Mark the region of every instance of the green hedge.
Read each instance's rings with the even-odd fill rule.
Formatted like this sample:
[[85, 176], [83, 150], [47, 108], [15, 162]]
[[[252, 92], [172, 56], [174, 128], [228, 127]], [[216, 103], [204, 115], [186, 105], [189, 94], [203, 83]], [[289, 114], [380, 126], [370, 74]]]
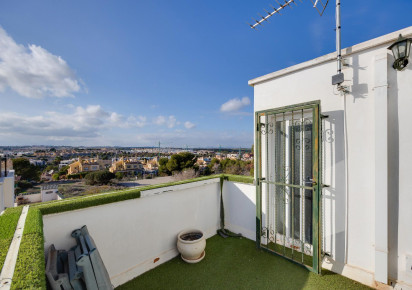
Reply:
[[226, 174], [224, 175], [224, 179], [233, 182], [237, 182], [249, 184], [253, 184], [254, 182], [254, 177], [252, 176], [233, 175], [232, 175]]
[[37, 207], [41, 212], [44, 215], [63, 212], [75, 210], [95, 206], [121, 201], [138, 198], [140, 197], [140, 190], [134, 190], [128, 191], [126, 192], [120, 191], [116, 193], [97, 195], [88, 197], [78, 198], [71, 200], [66, 199], [59, 202], [51, 203], [43, 205], [37, 206]]
[[0, 217], [0, 272], [2, 268], [9, 248], [9, 247], [14, 235], [20, 215], [21, 215], [22, 207], [17, 207], [15, 208], [11, 208], [7, 209]]
[[127, 189], [123, 190], [97, 194], [92, 196], [78, 196], [67, 198], [63, 200], [56, 200], [35, 204], [30, 207], [38, 207], [43, 214], [49, 214], [62, 212], [85, 208], [93, 206], [101, 205], [140, 197], [140, 192], [146, 190], [160, 188], [169, 186], [185, 184], [205, 180], [217, 178], [223, 178], [228, 181], [245, 183], [249, 184], [253, 184], [254, 180], [252, 176], [246, 176], [223, 174], [219, 174], [217, 175], [205, 176], [186, 180], [142, 187], [135, 189]]
[[20, 246], [15, 270], [11, 287], [13, 289], [46, 289], [45, 265], [44, 250], [43, 222], [40, 210], [30, 207], [26, 220], [24, 228], [22, 240]]
[[184, 184], [217, 178], [223, 177], [220, 175], [212, 175], [214, 176], [209, 176], [180, 181], [142, 187], [135, 189], [129, 189], [118, 191], [111, 193], [106, 193], [97, 195], [89, 196], [75, 197], [53, 202], [40, 204], [34, 207], [39, 208], [43, 215], [63, 212], [86, 208], [94, 206], [102, 205], [120, 201], [128, 200], [138, 198], [141, 196], [141, 191], [165, 187]]

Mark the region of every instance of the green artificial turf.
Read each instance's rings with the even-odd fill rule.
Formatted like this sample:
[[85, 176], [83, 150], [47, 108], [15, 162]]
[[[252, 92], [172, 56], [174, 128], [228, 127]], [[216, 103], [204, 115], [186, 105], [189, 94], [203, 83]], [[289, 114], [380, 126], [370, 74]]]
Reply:
[[7, 208], [3, 215], [0, 216], [0, 273], [4, 264], [9, 248], [10, 244], [12, 240], [22, 211], [22, 207], [18, 207], [14, 208]]
[[275, 255], [256, 249], [255, 243], [247, 239], [225, 238], [216, 235], [207, 240], [206, 256], [199, 264], [188, 264], [177, 257], [138, 277], [116, 288], [120, 290], [127, 289], [370, 289], [370, 288], [332, 272], [324, 270], [322, 276], [312, 273], [302, 267]]

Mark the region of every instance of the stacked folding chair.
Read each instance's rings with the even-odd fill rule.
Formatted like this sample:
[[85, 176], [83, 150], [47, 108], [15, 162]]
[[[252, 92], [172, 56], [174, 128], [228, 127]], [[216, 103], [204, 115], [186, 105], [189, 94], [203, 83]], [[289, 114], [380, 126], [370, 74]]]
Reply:
[[108, 273], [94, 242], [85, 225], [81, 229], [77, 229], [72, 232], [71, 236], [76, 239], [76, 245], [68, 251], [58, 250], [57, 252], [53, 244], [49, 247], [46, 268], [46, 274], [52, 290], [73, 289], [78, 290], [86, 289], [95, 290], [99, 289], [104, 290], [109, 289], [113, 289]]

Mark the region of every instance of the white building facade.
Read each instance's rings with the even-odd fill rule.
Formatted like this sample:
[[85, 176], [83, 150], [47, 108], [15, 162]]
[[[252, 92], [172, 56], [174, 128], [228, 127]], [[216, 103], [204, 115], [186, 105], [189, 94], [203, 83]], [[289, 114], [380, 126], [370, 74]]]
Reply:
[[[393, 70], [394, 57], [387, 47], [396, 41], [400, 33], [405, 37], [412, 37], [412, 27], [401, 30], [342, 50], [345, 92], [339, 92], [331, 83], [331, 76], [336, 74], [336, 52], [248, 81], [254, 87], [255, 135], [255, 172], [260, 179], [261, 209], [261, 234], [256, 236], [264, 247], [275, 240], [296, 249], [300, 247], [299, 241], [306, 233], [305, 254], [315, 251], [315, 240], [322, 252], [321, 266], [369, 285], [375, 281], [387, 284], [412, 285], [412, 190], [408, 182], [412, 175], [412, 133], [410, 116], [412, 108], [412, 64], [402, 71]], [[309, 222], [314, 228], [316, 220], [306, 214], [318, 211], [319, 232], [302, 230]], [[319, 210], [315, 206], [315, 191], [309, 195], [304, 193], [312, 188], [319, 190]], [[315, 131], [315, 116], [319, 112], [319, 132]], [[316, 148], [319, 164], [315, 164], [313, 152]], [[315, 170], [305, 168], [306, 164], [317, 166]], [[283, 189], [283, 195], [270, 194]], [[300, 206], [306, 202], [314, 205]], [[303, 146], [311, 146], [308, 152]], [[318, 134], [319, 138], [315, 140], [314, 134]]]

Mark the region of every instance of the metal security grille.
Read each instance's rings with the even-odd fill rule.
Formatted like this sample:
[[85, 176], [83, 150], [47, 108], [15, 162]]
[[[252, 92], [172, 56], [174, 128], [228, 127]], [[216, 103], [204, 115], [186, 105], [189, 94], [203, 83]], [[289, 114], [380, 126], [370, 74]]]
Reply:
[[313, 102], [267, 111], [256, 112], [256, 117], [257, 175], [257, 242], [259, 247], [284, 257], [305, 266], [313, 272], [320, 273], [321, 244], [320, 239], [320, 159], [320, 102]]

